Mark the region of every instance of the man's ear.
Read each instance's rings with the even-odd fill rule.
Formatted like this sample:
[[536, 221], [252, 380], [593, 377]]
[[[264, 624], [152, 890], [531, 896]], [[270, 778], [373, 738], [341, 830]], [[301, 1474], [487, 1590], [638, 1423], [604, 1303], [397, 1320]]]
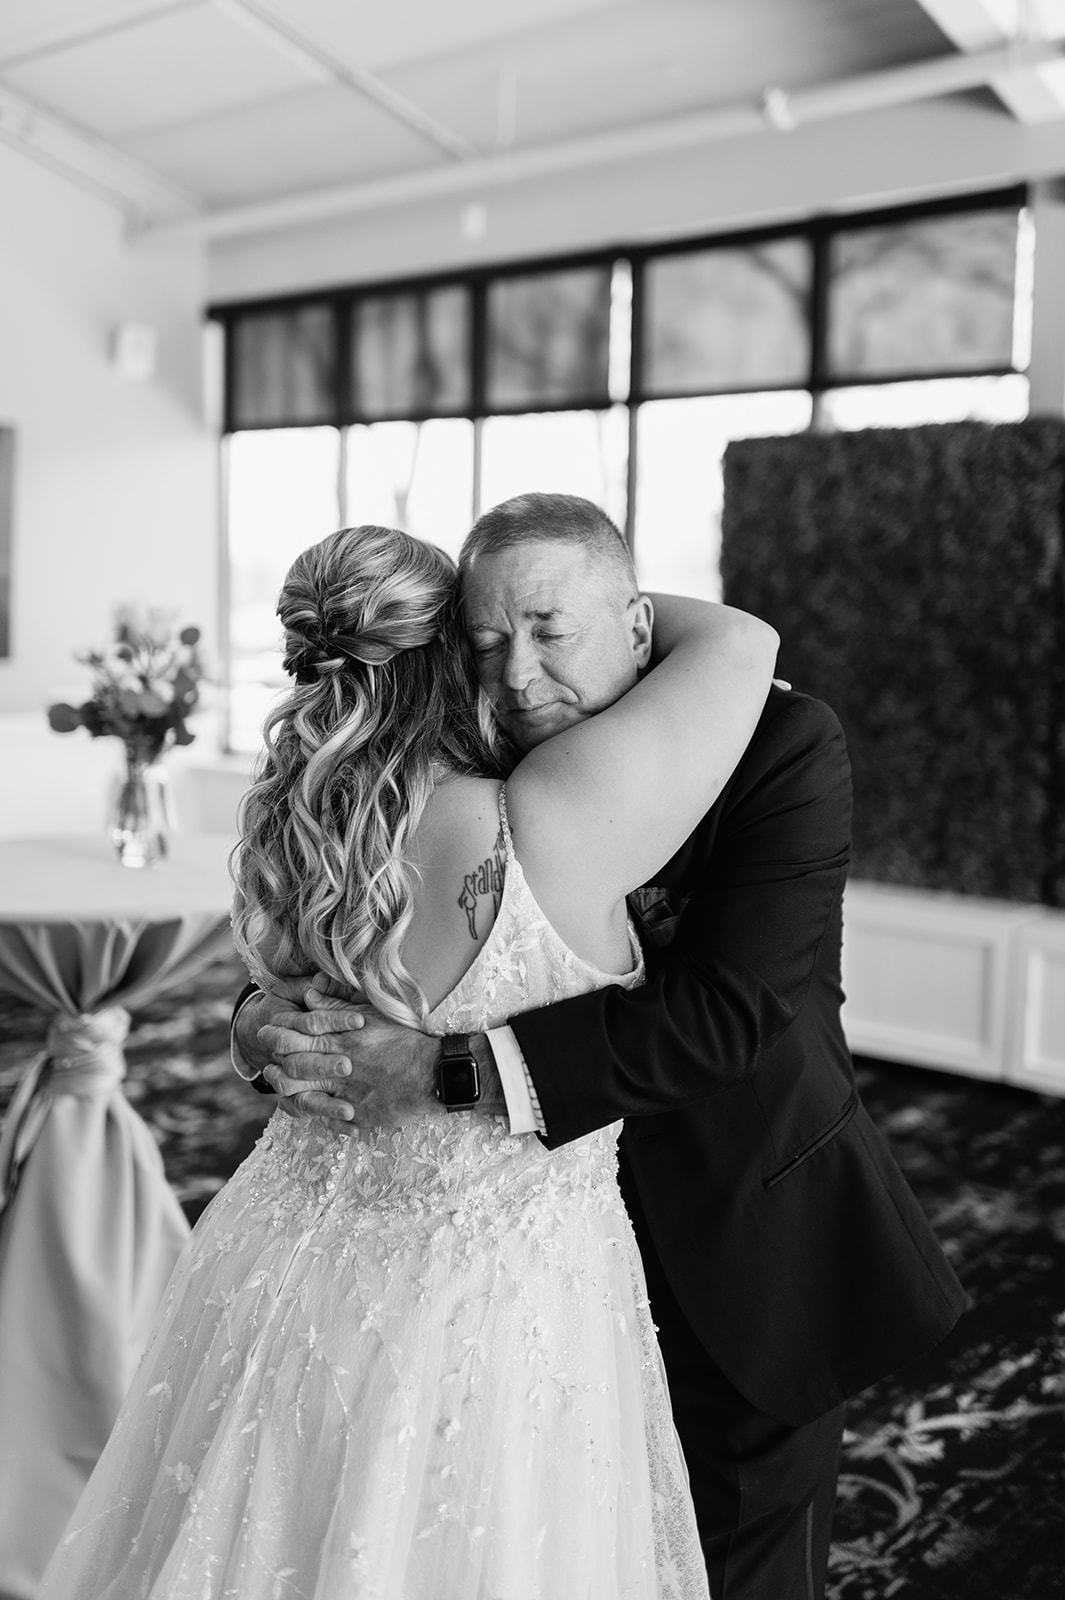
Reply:
[[634, 660], [641, 671], [647, 667], [651, 657], [653, 628], [653, 605], [649, 596], [641, 593], [631, 603], [631, 636]]

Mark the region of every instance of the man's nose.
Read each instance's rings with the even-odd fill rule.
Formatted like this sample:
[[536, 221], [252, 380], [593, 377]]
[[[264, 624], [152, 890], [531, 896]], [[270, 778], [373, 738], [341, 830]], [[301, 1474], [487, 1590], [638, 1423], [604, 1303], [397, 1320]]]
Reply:
[[505, 687], [513, 691], [521, 691], [538, 675], [538, 663], [530, 641], [516, 637], [508, 642], [502, 670], [502, 680]]

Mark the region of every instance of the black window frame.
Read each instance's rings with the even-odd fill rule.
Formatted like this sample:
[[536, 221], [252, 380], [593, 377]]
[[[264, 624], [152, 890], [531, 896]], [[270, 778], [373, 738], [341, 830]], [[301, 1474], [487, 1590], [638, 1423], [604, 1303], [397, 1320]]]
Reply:
[[[693, 235], [664, 242], [621, 242], [597, 249], [521, 258], [440, 272], [382, 278], [280, 295], [209, 303], [205, 316], [223, 326], [226, 343], [222, 434], [311, 425], [299, 419], [244, 425], [234, 414], [233, 331], [240, 318], [319, 305], [332, 306], [337, 344], [332, 415], [313, 424], [341, 428], [384, 420], [422, 422], [441, 417], [462, 417], [474, 423], [491, 416], [584, 410], [603, 411], [621, 403], [635, 409], [649, 401], [756, 392], [810, 391], [815, 403], [827, 390], [978, 376], [1005, 376], [1019, 370], [1012, 365], [976, 369], [955, 366], [907, 373], [844, 375], [828, 371], [829, 242], [842, 234], [925, 218], [1024, 207], [1029, 203], [1028, 185], [1020, 184], [895, 206], [819, 215], [804, 220]], [[643, 355], [647, 263], [677, 255], [740, 249], [785, 238], [806, 240], [811, 252], [811, 286], [807, 311], [810, 331], [808, 368], [803, 382], [646, 392]], [[487, 405], [487, 294], [492, 282], [584, 268], [602, 268], [609, 277], [618, 263], [628, 263], [632, 281], [632, 331], [628, 393], [623, 400], [591, 394], [543, 404]], [[470, 405], [457, 410], [412, 409], [381, 418], [358, 411], [351, 403], [351, 309], [357, 300], [431, 291], [451, 287], [464, 288], [470, 297], [469, 336]]]
[[[625, 537], [634, 548], [639, 418], [642, 404], [756, 393], [810, 393], [815, 427], [824, 395], [842, 389], [1013, 375], [1018, 367], [952, 367], [914, 372], [864, 373], [851, 378], [829, 371], [828, 348], [830, 284], [829, 251], [831, 240], [849, 232], [934, 217], [1023, 208], [1030, 204], [1030, 186], [1024, 182], [903, 204], [821, 214], [767, 225], [695, 234], [668, 240], [616, 243], [592, 249], [520, 258], [435, 272], [373, 279], [276, 295], [209, 303], [204, 317], [223, 326], [224, 352], [222, 439], [233, 433], [334, 426], [344, 438], [349, 427], [386, 422], [422, 423], [438, 419], [465, 419], [474, 425], [475, 506], [482, 448], [481, 424], [488, 418], [584, 411], [605, 412], [624, 405], [629, 419]], [[804, 381], [715, 388], [646, 391], [644, 345], [647, 263], [680, 254], [739, 249], [784, 238], [806, 240], [812, 253], [808, 314], [809, 358]], [[628, 391], [625, 397], [575, 396], [554, 402], [490, 407], [487, 402], [487, 296], [492, 282], [590, 267], [601, 267], [609, 277], [622, 262], [628, 266], [632, 288]], [[351, 309], [357, 300], [455, 287], [464, 287], [470, 298], [468, 327], [470, 403], [464, 410], [415, 409], [379, 417], [358, 411], [351, 403]], [[333, 307], [337, 353], [334, 368], [333, 414], [312, 423], [299, 419], [247, 424], [235, 417], [234, 330], [241, 318], [323, 304]]]
[[[475, 508], [481, 471], [482, 424], [487, 418], [581, 411], [604, 412], [625, 407], [628, 435], [625, 536], [634, 548], [640, 410], [644, 404], [756, 393], [808, 393], [812, 400], [812, 426], [817, 427], [824, 395], [841, 389], [886, 387], [904, 383], [1024, 374], [1025, 367], [954, 367], [910, 373], [864, 373], [849, 380], [829, 371], [827, 359], [830, 291], [829, 254], [831, 240], [848, 232], [935, 217], [1002, 209], [1022, 210], [1032, 203], [1029, 183], [1019, 183], [901, 204], [822, 214], [763, 226], [703, 232], [667, 240], [618, 242], [595, 248], [451, 268], [441, 271], [369, 279], [267, 296], [210, 302], [204, 318], [221, 326], [223, 338], [222, 441], [234, 433], [332, 427], [340, 434], [340, 470], [343, 475], [348, 428], [386, 422], [420, 422], [458, 418], [472, 423]], [[806, 239], [812, 253], [809, 301], [809, 361], [805, 381], [729, 388], [647, 392], [643, 367], [647, 263], [674, 255], [724, 249], [732, 250], [784, 238]], [[627, 394], [565, 399], [556, 403], [491, 408], [487, 404], [487, 295], [492, 281], [590, 267], [603, 267], [609, 278], [622, 263], [627, 264], [632, 287]], [[351, 403], [351, 307], [361, 298], [428, 292], [458, 285], [470, 296], [469, 343], [470, 404], [462, 410], [412, 410], [384, 417], [359, 413]], [[332, 415], [312, 423], [300, 418], [242, 425], [235, 416], [234, 330], [241, 318], [324, 304], [332, 307], [336, 344]], [[228, 603], [223, 585], [223, 651], [229, 676]]]

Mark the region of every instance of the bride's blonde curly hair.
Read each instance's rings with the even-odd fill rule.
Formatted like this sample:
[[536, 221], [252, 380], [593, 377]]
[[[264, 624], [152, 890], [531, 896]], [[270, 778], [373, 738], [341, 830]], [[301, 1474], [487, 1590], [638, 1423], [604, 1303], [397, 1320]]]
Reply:
[[404, 853], [437, 778], [447, 773], [502, 775], [500, 751], [488, 701], [477, 687], [461, 624], [455, 564], [440, 549], [396, 530], [372, 525], [342, 529], [301, 553], [287, 574], [276, 609], [285, 629], [285, 666], [296, 678], [295, 688], [270, 712], [263, 727], [265, 748], [239, 815], [240, 839], [233, 856], [235, 939], [253, 974], [268, 988], [272, 977], [321, 970], [348, 987], [357, 988], [381, 1011], [409, 1024], [425, 1018], [425, 999], [404, 966], [399, 951], [413, 912], [412, 872]]

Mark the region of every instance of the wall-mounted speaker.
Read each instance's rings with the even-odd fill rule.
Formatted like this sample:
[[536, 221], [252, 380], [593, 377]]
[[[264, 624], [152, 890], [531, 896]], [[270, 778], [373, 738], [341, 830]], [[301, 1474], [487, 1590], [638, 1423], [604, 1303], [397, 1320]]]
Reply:
[[155, 374], [158, 341], [156, 329], [152, 325], [133, 323], [121, 323], [114, 329], [111, 356], [113, 367], [118, 375], [129, 381], [143, 382], [152, 378]]

